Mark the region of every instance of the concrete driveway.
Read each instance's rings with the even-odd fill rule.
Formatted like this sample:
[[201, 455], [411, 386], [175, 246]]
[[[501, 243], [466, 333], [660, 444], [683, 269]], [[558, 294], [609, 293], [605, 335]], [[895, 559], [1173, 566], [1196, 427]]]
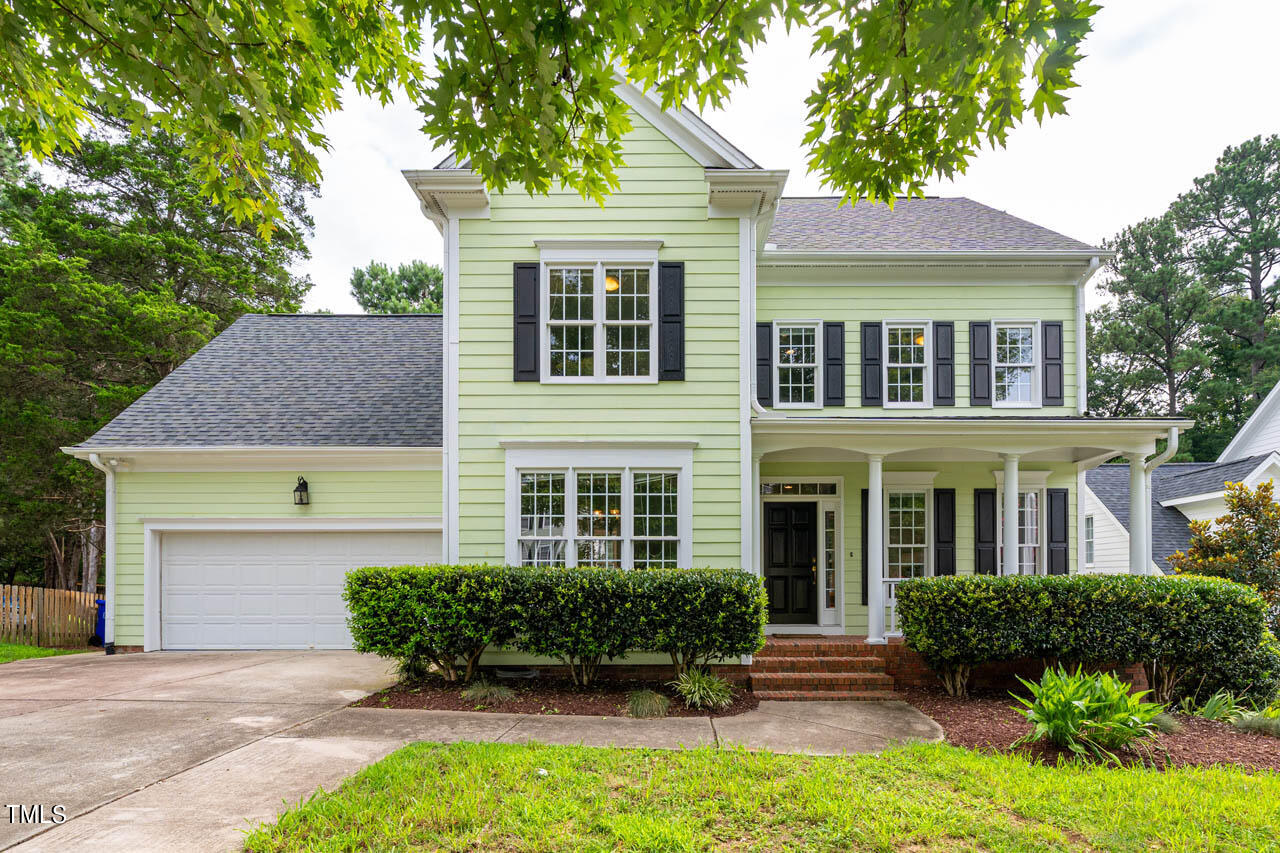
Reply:
[[[321, 786], [330, 788], [361, 767], [399, 747], [403, 740], [281, 737], [300, 724], [313, 723], [395, 680], [384, 660], [348, 652], [165, 652], [135, 655], [86, 654], [15, 662], [0, 666], [0, 850], [22, 842], [21, 850], [224, 850], [239, 847], [245, 827], [276, 816], [285, 800], [294, 802]], [[13, 822], [8, 804], [43, 805], [47, 821], [54, 805], [63, 805], [67, 820], [58, 825]]]

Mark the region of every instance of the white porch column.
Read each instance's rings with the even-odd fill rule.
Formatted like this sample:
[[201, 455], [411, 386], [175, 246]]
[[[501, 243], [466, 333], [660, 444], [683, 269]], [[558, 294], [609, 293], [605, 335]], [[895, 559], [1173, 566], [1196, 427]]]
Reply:
[[1002, 574], [1011, 576], [1019, 573], [1019, 538], [1018, 519], [1019, 483], [1019, 456], [1014, 454], [1005, 454], [1004, 459], [1003, 496], [1003, 524], [1002, 539], [1003, 547]]
[[1146, 542], [1147, 520], [1150, 508], [1146, 490], [1147, 481], [1144, 468], [1145, 453], [1133, 453], [1128, 456], [1130, 479], [1129, 542], [1130, 546], [1129, 573], [1133, 575], [1147, 575], [1150, 561], [1150, 550]]
[[869, 455], [867, 532], [868, 624], [867, 643], [886, 644], [885, 633], [884, 567], [883, 522], [883, 455]]

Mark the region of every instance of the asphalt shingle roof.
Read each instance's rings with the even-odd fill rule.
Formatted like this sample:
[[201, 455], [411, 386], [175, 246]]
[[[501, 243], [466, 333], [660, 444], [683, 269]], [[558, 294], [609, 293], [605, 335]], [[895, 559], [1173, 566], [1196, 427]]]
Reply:
[[243, 316], [88, 440], [83, 446], [355, 446], [438, 447], [442, 445], [442, 319], [440, 315], [249, 315]]
[[[1189, 520], [1175, 508], [1161, 506], [1160, 501], [1221, 490], [1227, 481], [1238, 482], [1260, 465], [1268, 456], [1264, 454], [1229, 463], [1194, 462], [1190, 463], [1166, 463], [1152, 472], [1152, 557], [1158, 567], [1167, 572], [1171, 570], [1166, 560], [1169, 556], [1188, 547], [1190, 539]], [[1129, 530], [1129, 467], [1124, 464], [1106, 464], [1086, 472], [1087, 485], [1125, 529]]]
[[892, 210], [885, 204], [862, 201], [854, 205], [840, 205], [840, 197], [783, 197], [780, 202], [767, 242], [784, 251], [1049, 251], [1097, 251], [1094, 247], [964, 197], [944, 198], [935, 197], [898, 199]]

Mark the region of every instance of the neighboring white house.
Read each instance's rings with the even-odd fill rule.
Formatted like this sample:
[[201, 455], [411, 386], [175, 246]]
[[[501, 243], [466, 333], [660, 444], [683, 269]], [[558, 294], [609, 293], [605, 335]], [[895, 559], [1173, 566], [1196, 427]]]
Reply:
[[[1167, 463], [1151, 473], [1151, 523], [1152, 569], [1169, 572], [1168, 557], [1189, 546], [1190, 520], [1214, 520], [1226, 513], [1225, 492], [1226, 482], [1242, 482], [1251, 488], [1269, 480], [1280, 480], [1280, 384], [1276, 385], [1215, 462]], [[1129, 572], [1129, 465], [1108, 463], [1081, 474], [1081, 572], [1122, 573]]]

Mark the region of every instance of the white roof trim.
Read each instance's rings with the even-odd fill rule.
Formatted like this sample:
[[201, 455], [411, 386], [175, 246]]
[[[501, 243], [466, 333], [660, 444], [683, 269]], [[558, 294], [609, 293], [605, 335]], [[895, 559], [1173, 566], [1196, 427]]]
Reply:
[[693, 112], [680, 107], [665, 111], [655, 98], [619, 76], [614, 91], [620, 99], [687, 153], [705, 167], [759, 169], [758, 165], [716, 132]]
[[1262, 423], [1275, 417], [1280, 414], [1276, 409], [1280, 404], [1280, 383], [1277, 383], [1254, 412], [1236, 434], [1218, 457], [1217, 462], [1227, 462], [1245, 458], [1244, 454], [1239, 453], [1238, 449], [1248, 441], [1257, 430], [1261, 428]]
[[[1165, 500], [1160, 502], [1165, 508], [1175, 508], [1223, 497], [1226, 487], [1213, 491]], [[1280, 468], [1280, 452], [1272, 452], [1239, 481], [1244, 483], [1251, 488], [1255, 488], [1261, 480], [1260, 473], [1269, 467], [1275, 466]]]
[[929, 250], [913, 251], [823, 251], [766, 249], [760, 254], [759, 265], [764, 266], [848, 266], [888, 264], [986, 264], [1013, 265], [1040, 264], [1055, 265], [1087, 263], [1096, 258], [1108, 258], [1113, 254], [1096, 250], [1042, 251], [980, 250], [954, 251]]

